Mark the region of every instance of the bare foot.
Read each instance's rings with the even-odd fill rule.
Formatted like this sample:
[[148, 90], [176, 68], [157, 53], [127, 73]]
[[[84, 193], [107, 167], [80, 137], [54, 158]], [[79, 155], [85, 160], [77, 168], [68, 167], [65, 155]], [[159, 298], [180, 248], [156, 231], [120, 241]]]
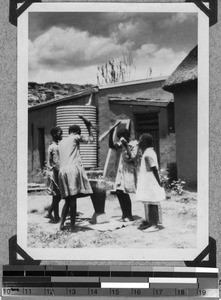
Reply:
[[61, 231], [63, 231], [67, 228], [66, 227], [64, 224], [60, 224], [60, 227], [59, 227]]
[[134, 221], [134, 219], [132, 215], [128, 216], [123, 219], [123, 222], [129, 222]]
[[44, 215], [44, 218], [48, 218], [52, 220], [54, 219], [52, 215], [47, 213], [47, 214]]
[[151, 227], [151, 224], [150, 223], [146, 221], [142, 221], [142, 222], [138, 227], [138, 229], [143, 230], [147, 229], [147, 228]]
[[74, 227], [76, 226], [71, 226], [68, 231], [71, 232], [76, 232], [78, 230]]
[[57, 219], [53, 218], [55, 219], [48, 221], [51, 223], [52, 223], [56, 224], [60, 222], [60, 218], [55, 218]]
[[154, 232], [159, 231], [159, 227], [156, 225], [151, 225], [153, 226], [149, 226], [149, 227], [145, 229], [141, 229], [146, 233], [151, 232]]

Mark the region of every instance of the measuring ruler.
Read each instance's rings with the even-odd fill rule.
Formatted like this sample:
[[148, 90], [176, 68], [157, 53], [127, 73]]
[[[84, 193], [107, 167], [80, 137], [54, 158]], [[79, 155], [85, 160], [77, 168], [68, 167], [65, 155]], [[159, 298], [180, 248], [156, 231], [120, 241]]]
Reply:
[[97, 297], [101, 296], [124, 297], [186, 297], [219, 299], [218, 276], [218, 268], [191, 268], [177, 267], [171, 268], [136, 266], [62, 266], [54, 265], [52, 266], [10, 265], [3, 266], [2, 293], [3, 299], [16, 296], [24, 298], [32, 296], [44, 297], [47, 296], [83, 297], [90, 296]]

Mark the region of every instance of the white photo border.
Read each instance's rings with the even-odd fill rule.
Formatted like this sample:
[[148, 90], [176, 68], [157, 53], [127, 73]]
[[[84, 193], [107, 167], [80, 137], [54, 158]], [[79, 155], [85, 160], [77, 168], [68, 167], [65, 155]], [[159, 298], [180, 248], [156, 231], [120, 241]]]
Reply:
[[[160, 261], [194, 260], [208, 244], [209, 236], [208, 228], [209, 224], [209, 118], [209, 18], [193, 3], [103, 3], [97, 2], [89, 3], [59, 2], [61, 3], [34, 3], [18, 18], [17, 81], [18, 104], [17, 115], [17, 244], [34, 259], [49, 260], [83, 260], [113, 260], [122, 261], [126, 260], [135, 261], [149, 261], [151, 260]], [[28, 139], [28, 40], [28, 12], [43, 12], [61, 12], [78, 12], [86, 11], [90, 12], [94, 11], [99, 12], [168, 12], [198, 13], [198, 121], [198, 145], [197, 153], [198, 165], [197, 178], [198, 182], [197, 201], [197, 247], [192, 249], [152, 249], [144, 248], [140, 249], [114, 248], [83, 248], [79, 249], [67, 248], [31, 248], [27, 246], [27, 201]]]

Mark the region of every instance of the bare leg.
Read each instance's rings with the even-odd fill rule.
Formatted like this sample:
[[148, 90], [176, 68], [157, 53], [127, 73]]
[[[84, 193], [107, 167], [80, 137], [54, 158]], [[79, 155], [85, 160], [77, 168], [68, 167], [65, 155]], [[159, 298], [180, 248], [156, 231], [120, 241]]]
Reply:
[[133, 221], [132, 211], [132, 207], [131, 200], [129, 194], [125, 193], [123, 195], [124, 206], [125, 214], [125, 218], [127, 218], [131, 221]]
[[66, 219], [67, 215], [69, 211], [70, 204], [70, 200], [69, 197], [66, 197], [65, 199], [65, 203], [62, 210], [61, 219], [60, 230], [63, 230], [64, 228], [64, 223]]
[[53, 211], [53, 203], [54, 199], [53, 201], [54, 197], [53, 195], [52, 200], [52, 202], [47, 212], [44, 217], [47, 218], [51, 219], [52, 221], [53, 219], [52, 213]]
[[122, 214], [122, 218], [123, 220], [126, 216], [124, 199], [123, 194], [123, 192], [117, 191], [117, 192], [116, 194], [121, 208]]
[[71, 225], [71, 230], [74, 230], [75, 224], [76, 215], [76, 211], [77, 207], [76, 202], [77, 199], [76, 196], [70, 196], [70, 209]]
[[55, 222], [59, 222], [60, 219], [59, 214], [59, 203], [61, 199], [61, 196], [59, 195], [55, 195], [57, 196], [53, 196], [53, 204], [54, 216], [54, 220]]
[[150, 204], [149, 207], [149, 217], [151, 225], [156, 226], [157, 226], [159, 221], [158, 206], [156, 205]]

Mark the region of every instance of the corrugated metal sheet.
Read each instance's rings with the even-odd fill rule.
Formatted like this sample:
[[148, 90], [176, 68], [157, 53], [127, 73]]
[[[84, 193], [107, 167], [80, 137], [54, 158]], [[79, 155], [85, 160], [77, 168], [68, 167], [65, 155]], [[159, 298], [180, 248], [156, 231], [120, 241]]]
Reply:
[[[61, 106], [57, 107], [56, 118], [57, 122], [57, 126], [61, 127], [63, 131], [63, 138], [68, 137], [68, 132], [69, 126], [74, 125], [79, 125], [81, 129], [81, 134], [87, 136], [88, 136], [88, 132], [84, 122], [77, 116], [81, 115], [90, 121], [91, 121], [92, 125], [96, 126], [98, 121], [97, 120], [97, 111], [95, 106], [84, 106], [72, 105], [70, 106]], [[97, 167], [98, 163], [97, 146], [97, 132], [92, 129], [93, 135], [95, 139], [93, 143], [88, 144], [82, 143], [80, 145], [80, 151], [82, 159], [83, 164], [85, 168], [90, 168]]]

